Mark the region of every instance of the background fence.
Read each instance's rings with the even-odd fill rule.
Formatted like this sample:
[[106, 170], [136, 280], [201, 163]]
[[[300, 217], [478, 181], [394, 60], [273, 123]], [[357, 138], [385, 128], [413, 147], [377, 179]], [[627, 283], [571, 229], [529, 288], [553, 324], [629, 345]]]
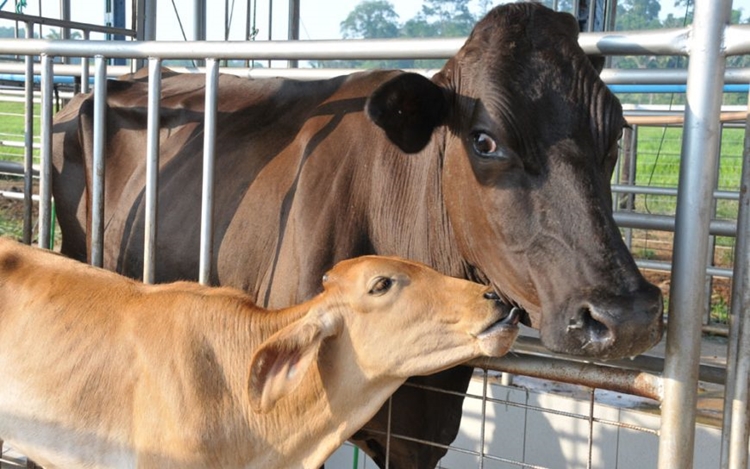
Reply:
[[[514, 356], [472, 363], [481, 368], [533, 376], [645, 396], [662, 404], [661, 420], [658, 429], [644, 427], [638, 430], [654, 439], [658, 433], [658, 464], [660, 468], [689, 467], [694, 463], [696, 410], [698, 403], [698, 378], [726, 386], [722, 437], [718, 446], [720, 467], [747, 467], [747, 386], [750, 369], [750, 345], [743, 329], [747, 307], [749, 253], [745, 246], [748, 230], [742, 210], [746, 189], [748, 167], [737, 148], [719, 158], [719, 111], [723, 83], [750, 84], [750, 69], [724, 71], [724, 61], [727, 55], [750, 53], [750, 26], [726, 26], [730, 1], [697, 0], [694, 25], [681, 29], [625, 34], [594, 33], [581, 35], [581, 44], [588, 53], [690, 55], [689, 70], [675, 73], [605, 71], [603, 76], [610, 84], [625, 81], [640, 83], [686, 83], [687, 105], [680, 114], [685, 122], [681, 137], [675, 134], [676, 128], [636, 124], [623, 143], [625, 154], [620, 163], [616, 219], [630, 241], [642, 267], [654, 270], [672, 268], [669, 280], [670, 303], [665, 358], [639, 357], [631, 362], [586, 363], [545, 355], [534, 338], [521, 340]], [[107, 65], [110, 58], [130, 59], [134, 65], [147, 61], [154, 72], [165, 58], [206, 60], [206, 68], [195, 71], [207, 75], [207, 125], [214, 115], [216, 77], [221, 59], [258, 60], [295, 60], [409, 58], [447, 58], [459, 48], [463, 40], [418, 40], [194, 43], [18, 40], [0, 40], [0, 55], [24, 58], [22, 64], [9, 64], [3, 72], [17, 75], [20, 65], [25, 78], [24, 99], [25, 111], [23, 192], [26, 204], [24, 237], [31, 242], [34, 155], [38, 154], [40, 213], [35, 233], [39, 245], [50, 246], [52, 219], [50, 192], [51, 119], [55, 106], [55, 79], [66, 77], [85, 91], [92, 75], [94, 93], [99, 103], [104, 103], [106, 76], [123, 70]], [[515, 408], [518, 402], [488, 396], [490, 374], [481, 375], [480, 449], [468, 451], [457, 446], [450, 451], [474, 457], [479, 467], [496, 467], [490, 464], [513, 464], [530, 467], [525, 453], [511, 457], [495, 456], [486, 449], [484, 436], [489, 420], [487, 408], [496, 404]], [[700, 365], [701, 329], [728, 324], [727, 368]], [[708, 287], [713, 278], [734, 278], [734, 286], [724, 318], [710, 313]], [[586, 411], [563, 416], [588, 423], [587, 465], [593, 465], [595, 440], [602, 438], [595, 428], [611, 421], [594, 415], [594, 398]], [[256, 75], [285, 75], [304, 78], [338, 74], [337, 70], [234, 70], [230, 73]], [[103, 125], [95, 124], [95, 160], [103, 164]], [[34, 76], [39, 78], [39, 125], [34, 120]], [[211, 132], [207, 132], [206, 157], [209, 176], [212, 157]], [[94, 239], [101, 239], [101, 213], [91, 228]], [[55, 62], [55, 58], [84, 58], [79, 66]], [[152, 103], [157, 101], [159, 81], [153, 78], [150, 84]], [[32, 31], [36, 18], [15, 18]], [[670, 243], [672, 263], [658, 258]], [[205, 237], [210, 237], [210, 219], [203, 218]], [[158, 149], [152, 146], [146, 158], [158, 159]], [[95, 118], [102, 122], [104, 108], [95, 110]], [[726, 134], [743, 130], [727, 124]], [[739, 165], [739, 178], [722, 178], [723, 174], [736, 174]], [[31, 137], [38, 128], [39, 141]], [[728, 241], [739, 233], [736, 244]], [[618, 422], [617, 428], [632, 429]], [[85, 32], [85, 25], [74, 25]]]

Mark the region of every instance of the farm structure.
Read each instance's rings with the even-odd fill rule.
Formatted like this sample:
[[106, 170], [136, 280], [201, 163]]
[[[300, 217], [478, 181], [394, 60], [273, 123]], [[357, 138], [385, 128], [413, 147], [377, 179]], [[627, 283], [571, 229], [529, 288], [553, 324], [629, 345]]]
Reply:
[[[747, 310], [749, 255], [746, 246], [745, 190], [721, 191], [716, 185], [719, 168], [720, 103], [723, 84], [747, 84], [750, 80], [750, 69], [724, 70], [726, 56], [750, 53], [749, 32], [747, 26], [725, 26], [731, 2], [696, 1], [695, 23], [687, 28], [643, 33], [582, 33], [580, 43], [586, 52], [608, 55], [638, 54], [690, 56], [690, 66], [683, 74], [636, 71], [605, 70], [602, 76], [607, 83], [685, 83], [687, 104], [680, 116], [684, 121], [680, 155], [679, 184], [672, 190], [638, 188], [636, 179], [624, 175], [612, 189], [623, 196], [614, 198], [615, 218], [628, 238], [635, 229], [674, 232], [671, 262], [656, 262], [649, 253], [638, 262], [643, 269], [671, 270], [667, 334], [664, 361], [646, 355], [629, 362], [586, 363], [544, 353], [534, 338], [521, 340], [514, 356], [471, 364], [483, 370], [480, 381], [487, 383], [498, 372], [541, 377], [649, 397], [661, 403], [660, 428], [647, 434], [658, 434], [658, 466], [664, 468], [693, 466], [699, 381], [725, 385], [720, 458], [716, 467], [747, 467], [747, 388], [750, 354], [743, 326]], [[412, 57], [445, 58], [455, 53], [462, 40], [313, 42], [197, 43], [44, 41], [31, 39], [0, 41], [1, 54], [29, 57], [24, 69], [31, 78], [37, 69], [41, 76], [40, 211], [37, 243], [51, 246], [52, 211], [50, 182], [51, 128], [55, 76], [78, 75], [84, 88], [89, 81], [89, 67], [56, 64], [54, 57], [93, 57], [93, 95], [103, 97], [106, 76], [120, 73], [121, 69], [107, 64], [111, 58], [149, 61], [152, 119], [158, 119], [159, 71], [163, 60], [173, 58], [206, 60], [206, 112], [204, 236], [210, 239], [211, 226], [212, 122], [221, 59], [262, 60], [292, 60], [386, 57], [391, 58]], [[729, 302], [726, 370], [700, 364], [700, 338], [708, 320], [707, 276], [732, 278], [733, 293]], [[677, 199], [675, 213], [653, 215], [640, 213], [629, 194], [636, 194], [635, 201], [660, 192]], [[329, 70], [281, 69], [222, 69], [223, 72], [256, 76], [283, 75], [301, 77], [337, 73]], [[533, 460], [486, 453], [483, 445], [476, 450], [467, 450], [482, 468], [501, 463], [534, 465]], [[731, 266], [713, 266], [714, 236], [737, 238], [731, 253]], [[715, 219], [715, 199], [738, 200], [738, 222]], [[628, 116], [635, 134], [650, 125], [632, 113]], [[103, 215], [94, 213], [91, 233], [96, 246]], [[95, 126], [95, 147], [102, 149], [103, 128]], [[747, 111], [733, 120], [746, 129]], [[151, 145], [148, 158], [157, 161], [157, 145]], [[26, 188], [31, 188], [31, 165], [27, 164]], [[204, 263], [199, 277], [205, 280], [210, 267]], [[748, 182], [743, 161], [740, 185]], [[31, 241], [31, 222], [27, 220], [26, 241]], [[93, 110], [100, 120], [106, 111], [103, 107]], [[590, 428], [602, 423], [590, 415]], [[32, 98], [32, 83], [27, 84], [27, 99]], [[634, 160], [622, 157], [621, 166]], [[38, 67], [34, 62], [35, 55], [41, 57]], [[649, 247], [633, 247], [647, 253]], [[148, 281], [150, 265], [143, 275]], [[624, 166], [616, 174], [625, 174]], [[34, 18], [23, 18], [31, 24]]]

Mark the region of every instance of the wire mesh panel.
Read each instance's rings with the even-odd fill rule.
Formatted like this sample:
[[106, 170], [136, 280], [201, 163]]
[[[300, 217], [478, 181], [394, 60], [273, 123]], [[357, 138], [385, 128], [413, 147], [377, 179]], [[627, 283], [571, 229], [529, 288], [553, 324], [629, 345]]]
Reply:
[[[659, 428], [661, 424], [656, 410], [632, 412], [604, 405], [604, 393], [598, 390], [577, 390], [574, 396], [561, 397], [555, 393], [561, 390], [542, 387], [537, 383], [517, 381], [515, 386], [499, 384], [497, 375], [482, 371], [472, 382], [465, 399], [463, 422], [457, 440], [449, 446], [440, 467], [654, 467], [659, 443]], [[200, 58], [231, 55], [249, 59], [254, 57], [284, 59], [323, 57], [328, 53], [335, 57], [381, 55], [391, 52], [396, 56], [408, 55], [400, 42], [385, 44], [377, 42], [340, 45], [345, 52], [325, 50], [330, 44], [308, 44], [297, 46], [273, 44], [266, 50], [255, 45], [234, 44], [215, 46], [204, 44], [168, 44], [146, 43], [142, 49], [117, 48], [102, 44], [83, 45], [65, 41], [58, 46], [44, 42], [30, 41], [24, 44], [0, 45], [17, 54], [44, 55], [45, 87], [51, 83], [52, 56], [56, 54], [93, 56], [102, 53], [120, 57], [130, 54], [141, 59], [165, 56]], [[640, 125], [634, 128], [637, 160], [629, 176], [641, 192], [629, 198], [632, 210], [651, 215], [669, 215], [675, 194], [659, 194], [655, 189], [675, 189], [675, 181], [667, 179], [677, 172], [678, 164], [672, 142], [678, 138], [673, 127], [656, 128]], [[609, 41], [600, 35], [582, 36], [581, 41], [589, 52], [621, 53], [623, 48], [670, 52], [683, 40], [682, 32], [667, 32], [653, 35], [638, 35], [623, 46], [619, 36]], [[719, 461], [711, 427], [700, 427], [694, 454], [695, 467], [716, 467], [702, 463]], [[654, 261], [670, 242], [646, 230], [640, 245], [633, 234], [633, 251], [642, 253], [642, 261]], [[716, 191], [735, 191], [739, 183], [727, 175], [736, 174], [737, 156], [721, 155]], [[460, 42], [438, 41], [428, 55], [438, 57], [454, 50]], [[716, 215], [720, 222], [724, 213], [731, 214], [735, 202], [721, 197], [716, 206]], [[725, 249], [719, 236], [714, 251], [714, 267], [722, 267], [721, 258]], [[45, 114], [50, 109], [51, 89], [45, 88]], [[353, 462], [368, 468], [365, 456]], [[712, 230], [722, 233], [723, 225], [712, 225]], [[714, 446], [707, 448], [701, 446], [705, 440]], [[642, 219], [641, 224], [651, 223], [653, 219]], [[41, 126], [49, 132], [49, 121]], [[702, 283], [692, 288], [704, 288]]]
[[[447, 450], [437, 467], [442, 469], [579, 468], [604, 468], [623, 469], [655, 467], [657, 463], [660, 419], [658, 401], [631, 395], [541, 379], [517, 376], [510, 377], [497, 372], [476, 369], [464, 400], [462, 423], [455, 441], [450, 446], [439, 446]], [[701, 414], [702, 423], [697, 426], [697, 443], [694, 456], [696, 468], [719, 468], [720, 426], [709, 412]], [[325, 467], [336, 469], [351, 468], [367, 469], [378, 467], [359, 450], [348, 443], [329, 459]], [[445, 392], [430, 387], [429, 392]], [[405, 438], [392, 433], [392, 439]], [[715, 396], [708, 392], [706, 400]]]

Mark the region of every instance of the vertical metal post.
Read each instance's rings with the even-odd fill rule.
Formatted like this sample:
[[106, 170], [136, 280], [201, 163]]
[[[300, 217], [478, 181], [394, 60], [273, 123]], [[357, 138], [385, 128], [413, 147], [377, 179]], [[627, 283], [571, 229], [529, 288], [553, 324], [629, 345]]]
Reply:
[[230, 9], [229, 0], [225, 0], [224, 5], [224, 41], [228, 41], [229, 37], [230, 29]]
[[194, 0], [194, 33], [193, 37], [195, 41], [202, 41], [206, 40], [206, 0]]
[[[60, 0], [60, 18], [64, 21], [69, 22], [71, 19], [71, 15], [70, 0]], [[64, 26], [61, 30], [61, 39], [67, 40], [70, 39], [70, 28]], [[67, 57], [62, 57], [62, 61], [65, 65], [70, 63], [70, 58], [66, 56]]]
[[485, 447], [486, 433], [486, 420], [488, 393], [488, 372], [486, 369], [482, 369], [483, 377], [483, 388], [481, 404], [481, 415], [480, 438], [480, 447], [479, 464], [478, 469], [484, 469], [484, 463], [486, 451]]
[[[70, 0], [60, 0], [60, 16], [61, 20], [68, 22], [71, 20], [71, 15]], [[61, 30], [61, 39], [70, 39], [70, 28], [64, 26]]]
[[[256, 32], [255, 33], [254, 22], [255, 13], [251, 10], [252, 6], [251, 4], [252, 0], [247, 0], [246, 5], [245, 30], [243, 39], [246, 41], [253, 39], [254, 40]], [[244, 61], [245, 67], [250, 68], [252, 62], [249, 58]], [[257, 5], [257, 2], [254, 4]]]
[[[104, 3], [111, 6], [111, 20], [112, 26], [120, 28], [125, 28], [125, 11], [126, 9], [124, 0], [108, 0]], [[110, 35], [108, 34], [108, 40], [123, 41], [125, 40], [125, 36], [120, 34]], [[115, 58], [111, 60], [113, 65], [126, 65], [126, 58]], [[155, 0], [149, 2], [155, 6]]]
[[[25, 56], [25, 115], [24, 138], [24, 204], [23, 227], [22, 241], [26, 244], [30, 245], [32, 240], [32, 203], [33, 181], [33, 149], [34, 105], [34, 65], [33, 56]], [[33, 38], [33, 22], [25, 22], [27, 40]]]
[[[638, 126], [634, 125], [630, 133], [628, 161], [627, 159], [628, 167], [627, 184], [632, 187], [636, 187], [638, 150]], [[628, 211], [632, 212], [635, 208], [636, 193], [631, 193], [627, 195], [627, 202], [626, 207]], [[626, 230], [627, 238], [627, 245], [630, 250], [632, 248], [633, 232], [632, 227]]]
[[[299, 40], [300, 22], [300, 0], [289, 0], [289, 10], [288, 33], [288, 40]], [[299, 60], [292, 60], [288, 61], [288, 68], [298, 68]]]
[[159, 150], [159, 131], [161, 84], [161, 58], [149, 58], [149, 77], [148, 94], [146, 174], [145, 209], [144, 258], [143, 283], [154, 283], [155, 277], [156, 244], [157, 230], [158, 196]]
[[204, 125], [203, 172], [201, 215], [201, 230], [199, 276], [199, 282], [205, 285], [209, 284], [213, 251], [213, 196], [216, 123], [218, 96], [219, 62], [215, 59], [206, 59], [205, 121]]
[[722, 431], [721, 469], [746, 469], [748, 465], [748, 440], [750, 436], [750, 419], [748, 415], [750, 372], [750, 305], [750, 247], [748, 238], [750, 229], [750, 99], [748, 105], [748, 113], [746, 121], [736, 243], [732, 288], [730, 319], [730, 329], [727, 360], [727, 375], [725, 387], [724, 412]]
[[710, 217], [710, 204], [719, 148], [719, 117], [725, 66], [722, 50], [724, 28], [729, 19], [731, 0], [696, 0], [695, 5], [694, 21], [689, 45], [690, 59], [688, 70], [684, 132], [677, 202], [673, 263], [665, 364], [663, 375], [664, 393], [658, 464], [659, 469], [693, 468], [693, 456], [702, 317], [701, 313], [705, 300], [704, 278], [706, 266]]
[[91, 243], [90, 250], [91, 256], [90, 261], [93, 266], [103, 267], [104, 204], [104, 193], [105, 151], [107, 130], [106, 125], [107, 90], [106, 79], [106, 58], [98, 54], [95, 58], [94, 100], [93, 156], [91, 206]]
[[50, 245], [51, 203], [51, 179], [52, 131], [53, 97], [53, 80], [52, 57], [46, 54], [41, 55], [41, 89], [42, 93], [41, 114], [41, 160], [40, 177], [39, 225], [38, 246], [47, 249]]
[[[156, 39], [156, 15], [157, 9], [156, 0], [134, 0], [135, 16], [135, 28], [136, 34], [135, 39], [138, 41], [151, 41]], [[142, 68], [145, 64], [144, 59], [137, 59], [134, 63], [136, 69]]]
[[[142, 40], [149, 41], [156, 40], [157, 10], [156, 0], [145, 0], [144, 3], [143, 34]], [[205, 13], [203, 19], [205, 20]]]
[[[714, 283], [714, 277], [708, 273], [705, 274], [704, 287], [706, 290], [706, 294], [704, 308], [704, 316], [703, 321], [704, 325], [711, 325], [711, 312], [712, 300], [711, 296]], [[710, 219], [716, 218], [718, 207], [718, 199], [714, 196], [713, 191], [718, 191], [720, 183], [719, 177], [721, 166], [721, 158], [717, 156], [716, 165], [715, 177], [713, 182], [714, 186], [710, 204]], [[707, 253], [707, 266], [711, 267], [715, 267], [715, 260], [717, 241], [717, 236], [710, 234], [709, 237]], [[719, 121], [719, 156], [721, 153], [721, 145], [724, 128], [723, 122]]]
[[[273, 0], [269, 0], [268, 3], [268, 9], [269, 7], [268, 16], [268, 39], [270, 42], [273, 38], [272, 32], [273, 30]], [[268, 59], [268, 67], [271, 68], [272, 66], [272, 60]]]
[[[193, 37], [195, 41], [205, 41], [207, 36], [206, 29], [206, 0], [194, 0], [194, 35]], [[197, 68], [205, 65], [205, 60], [194, 60], [193, 62]]]
[[[87, 93], [90, 91], [89, 76], [89, 57], [81, 57], [81, 93]], [[83, 37], [85, 41], [89, 41], [90, 33], [88, 30], [83, 30]]]
[[392, 402], [393, 397], [391, 396], [388, 400], [387, 422], [386, 435], [386, 452], [385, 469], [390, 469], [390, 445], [391, 441], [392, 421], [392, 413], [393, 409]]

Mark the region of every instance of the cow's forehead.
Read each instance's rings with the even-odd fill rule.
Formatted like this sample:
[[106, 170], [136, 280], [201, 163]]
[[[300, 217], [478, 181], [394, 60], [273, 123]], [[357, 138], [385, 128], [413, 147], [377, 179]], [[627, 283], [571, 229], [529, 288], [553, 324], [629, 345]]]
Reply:
[[554, 141], [576, 135], [580, 138], [582, 131], [590, 131], [598, 154], [603, 153], [616, 138], [622, 126], [622, 112], [618, 100], [601, 81], [597, 71], [578, 44], [578, 24], [571, 15], [552, 11], [537, 4], [511, 4], [497, 7], [478, 23], [465, 45], [444, 69], [444, 77], [462, 99], [458, 99], [462, 126], [475, 124], [469, 115], [477, 116], [476, 109], [483, 109], [494, 122], [495, 129], [518, 142], [537, 142], [541, 134], [548, 140]]
[[553, 11], [534, 3], [504, 5], [494, 8], [475, 26], [467, 42], [466, 49], [478, 49], [483, 52], [495, 50], [509, 55], [526, 53], [525, 49], [532, 48], [569, 48], [571, 44], [577, 44], [578, 32], [578, 25], [572, 15]]
[[559, 93], [569, 94], [578, 80], [598, 81], [598, 75], [577, 43], [577, 23], [570, 14], [558, 13], [536, 4], [512, 4], [496, 7], [478, 23], [464, 45], [454, 58], [449, 61], [443, 71], [444, 80], [464, 97], [480, 98], [506, 93], [527, 98], [540, 95], [540, 89], [554, 90]]

